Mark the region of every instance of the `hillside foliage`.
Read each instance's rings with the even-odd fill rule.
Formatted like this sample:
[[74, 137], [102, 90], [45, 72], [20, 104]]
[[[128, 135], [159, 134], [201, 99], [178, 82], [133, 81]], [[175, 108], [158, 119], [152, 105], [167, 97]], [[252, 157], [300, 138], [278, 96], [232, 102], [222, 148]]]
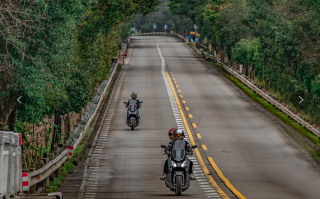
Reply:
[[[320, 126], [320, 34], [320, 2], [315, 0], [170, 0], [168, 4], [169, 10], [172, 14], [182, 16], [188, 17], [199, 27], [198, 32], [202, 34], [200, 40], [207, 39], [208, 43], [201, 42], [206, 45], [211, 42], [214, 49], [218, 50], [223, 56], [228, 58], [231, 63], [236, 62], [244, 65], [248, 72], [250, 67], [255, 76], [261, 86], [278, 99], [289, 105], [291, 109], [303, 115], [312, 122]], [[304, 102], [299, 104], [300, 96], [304, 98]]]

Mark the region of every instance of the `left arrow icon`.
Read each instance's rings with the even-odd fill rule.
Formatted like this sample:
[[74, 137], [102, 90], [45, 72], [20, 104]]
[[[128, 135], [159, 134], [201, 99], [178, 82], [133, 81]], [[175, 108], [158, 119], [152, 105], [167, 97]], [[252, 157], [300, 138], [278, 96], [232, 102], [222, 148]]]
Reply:
[[17, 100], [18, 102], [22, 104], [19, 100], [22, 96], [20, 96]]

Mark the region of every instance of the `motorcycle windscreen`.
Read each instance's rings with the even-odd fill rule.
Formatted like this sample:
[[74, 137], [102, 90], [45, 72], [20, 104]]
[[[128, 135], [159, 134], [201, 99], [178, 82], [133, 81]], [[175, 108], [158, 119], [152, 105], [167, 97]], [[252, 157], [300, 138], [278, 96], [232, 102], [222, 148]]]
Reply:
[[185, 156], [185, 141], [180, 140], [176, 140], [174, 146], [172, 150], [173, 159], [178, 162], [180, 162], [184, 160]]
[[137, 105], [135, 104], [129, 104], [129, 108], [128, 108], [131, 112], [135, 112], [137, 109]]

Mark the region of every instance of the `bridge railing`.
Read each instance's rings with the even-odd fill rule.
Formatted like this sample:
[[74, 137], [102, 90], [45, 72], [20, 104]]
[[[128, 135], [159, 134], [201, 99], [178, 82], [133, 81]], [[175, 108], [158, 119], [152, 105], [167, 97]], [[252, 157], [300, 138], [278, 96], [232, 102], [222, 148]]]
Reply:
[[177, 33], [173, 33], [159, 32], [153, 32], [149, 33], [144, 33], [134, 34], [130, 36], [174, 36], [184, 40], [185, 38], [181, 35]]

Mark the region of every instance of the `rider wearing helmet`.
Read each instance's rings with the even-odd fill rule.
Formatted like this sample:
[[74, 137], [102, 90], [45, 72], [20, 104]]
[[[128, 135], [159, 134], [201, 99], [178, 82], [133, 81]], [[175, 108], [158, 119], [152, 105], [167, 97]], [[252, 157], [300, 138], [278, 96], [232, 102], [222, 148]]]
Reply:
[[129, 99], [126, 105], [127, 108], [130, 104], [136, 104], [138, 109], [137, 111], [138, 113], [138, 117], [137, 122], [139, 123], [140, 116], [139, 113], [139, 109], [141, 106], [141, 102], [137, 99], [137, 95], [134, 91], [133, 93], [132, 91], [131, 96], [132, 99]]
[[168, 133], [168, 135], [171, 141], [174, 141], [174, 134], [177, 129], [175, 128], [171, 128]]
[[[185, 136], [184, 137], [184, 132], [180, 129], [171, 128], [168, 133], [169, 137], [171, 141], [169, 142], [168, 147], [170, 149], [165, 149], [165, 153], [168, 155], [171, 155], [171, 150], [176, 140], [183, 140]], [[168, 173], [168, 159], [167, 159], [164, 166], [164, 169], [163, 176], [159, 179], [164, 180], [165, 180]], [[193, 150], [190, 144], [186, 141], [185, 142], [185, 150], [191, 155], [193, 154]], [[189, 175], [191, 180], [196, 180], [196, 178], [194, 176], [192, 168], [193, 164], [193, 163], [190, 159], [190, 164]]]

